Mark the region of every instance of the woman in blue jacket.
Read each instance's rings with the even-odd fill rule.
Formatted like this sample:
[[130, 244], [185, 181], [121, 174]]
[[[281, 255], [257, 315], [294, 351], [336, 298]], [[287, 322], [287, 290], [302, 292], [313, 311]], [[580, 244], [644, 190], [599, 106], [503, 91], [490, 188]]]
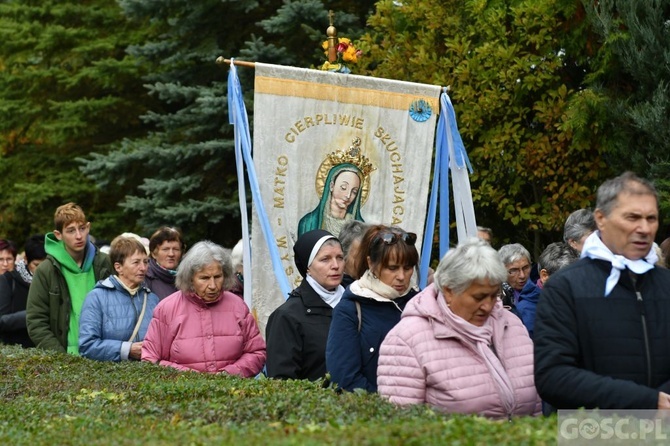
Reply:
[[119, 236], [112, 241], [109, 255], [116, 274], [98, 282], [94, 288], [86, 297], [80, 318], [79, 351], [82, 356], [103, 361], [140, 360], [142, 341], [147, 331], [154, 309], [159, 301], [159, 297], [143, 285], [148, 266], [147, 250], [139, 240], [129, 237]]
[[370, 226], [364, 235], [359, 249], [358, 272], [359, 279], [353, 282], [345, 292], [340, 302], [334, 309], [326, 349], [326, 364], [332, 380], [339, 388], [350, 391], [357, 388], [373, 392], [377, 392], [377, 365], [380, 345], [388, 332], [399, 322], [402, 311], [407, 303], [418, 292], [412, 283], [412, 278], [420, 257], [415, 246], [416, 234], [406, 232], [399, 228], [381, 225]]

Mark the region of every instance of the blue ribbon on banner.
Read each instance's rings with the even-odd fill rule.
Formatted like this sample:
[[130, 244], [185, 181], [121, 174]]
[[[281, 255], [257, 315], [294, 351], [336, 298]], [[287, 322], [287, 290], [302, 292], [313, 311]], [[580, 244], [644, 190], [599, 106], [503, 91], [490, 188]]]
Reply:
[[450, 148], [453, 144], [454, 160], [457, 166], [461, 168], [467, 166], [471, 174], [473, 170], [457, 126], [455, 112], [447, 93], [447, 89], [445, 87], [440, 97], [440, 106], [441, 110], [438, 120], [436, 136], [436, 151], [434, 165], [433, 180], [431, 188], [426, 225], [422, 247], [419, 283], [421, 289], [426, 288], [428, 271], [430, 263], [437, 208], [439, 198], [439, 259], [443, 257], [449, 249], [450, 243], [449, 225], [450, 195], [449, 188]]
[[[441, 112], [438, 119], [436, 138], [436, 149], [433, 172], [433, 176], [423, 243], [422, 248], [420, 269], [419, 286], [423, 290], [427, 284], [427, 279], [431, 256], [438, 200], [438, 190], [440, 190], [440, 209], [441, 221], [447, 221], [447, 229], [448, 229], [449, 189], [448, 188], [448, 169], [443, 166], [448, 166], [449, 158], [448, 146], [445, 140], [446, 136], [446, 119], [444, 111], [446, 90], [441, 95], [440, 99], [441, 105]], [[444, 220], [442, 216], [442, 210], [447, 209], [447, 218]], [[447, 185], [445, 193], [440, 186], [441, 181]], [[446, 182], [441, 176], [441, 172], [445, 172]], [[446, 234], [448, 247], [449, 230], [447, 230]], [[440, 231], [440, 243], [442, 240], [442, 228]], [[443, 248], [440, 244], [440, 254]]]
[[472, 174], [473, 170], [463, 142], [459, 132], [454, 108], [452, 103], [445, 90], [441, 99], [443, 109], [446, 109], [449, 115], [449, 119], [448, 123], [450, 128], [454, 149], [454, 160], [459, 168], [467, 166], [470, 173]]
[[436, 150], [442, 153], [440, 169], [443, 174], [441, 177], [438, 185], [439, 189], [439, 207], [440, 211], [439, 216], [439, 258], [440, 260], [449, 249], [450, 243], [450, 233], [449, 229], [450, 223], [449, 215], [450, 207], [449, 176], [449, 170], [451, 151], [449, 150], [450, 146], [450, 135], [447, 126], [450, 126], [448, 111], [448, 97], [446, 88], [444, 88], [440, 98], [441, 112], [439, 117]]
[[[259, 185], [251, 153], [251, 139], [250, 135], [248, 117], [236, 68], [232, 59], [228, 79], [228, 100], [230, 124], [234, 125], [235, 144], [238, 178], [238, 182], [243, 183], [244, 179], [241, 161], [238, 157], [239, 152], [246, 166], [252, 195], [263, 235], [266, 241], [274, 271], [281, 293], [287, 298], [291, 290], [290, 284], [281, 262], [281, 258], [276, 244], [271, 242], [275, 239], [261, 196]], [[248, 226], [247, 221], [243, 221], [243, 233]], [[243, 206], [246, 208], [246, 201]], [[245, 211], [243, 217], [247, 215]]]

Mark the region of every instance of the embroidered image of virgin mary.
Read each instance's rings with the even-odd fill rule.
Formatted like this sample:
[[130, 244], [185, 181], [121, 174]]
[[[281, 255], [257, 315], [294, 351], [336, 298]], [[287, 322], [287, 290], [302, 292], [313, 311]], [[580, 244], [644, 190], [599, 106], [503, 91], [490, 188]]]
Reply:
[[313, 229], [324, 229], [337, 236], [345, 223], [352, 219], [363, 221], [360, 210], [361, 204], [367, 199], [370, 172], [375, 169], [366, 157], [360, 153], [360, 138], [355, 138], [351, 147], [346, 151], [332, 152], [321, 165], [317, 174], [316, 189], [320, 199], [316, 208], [301, 218], [298, 227], [298, 236]]

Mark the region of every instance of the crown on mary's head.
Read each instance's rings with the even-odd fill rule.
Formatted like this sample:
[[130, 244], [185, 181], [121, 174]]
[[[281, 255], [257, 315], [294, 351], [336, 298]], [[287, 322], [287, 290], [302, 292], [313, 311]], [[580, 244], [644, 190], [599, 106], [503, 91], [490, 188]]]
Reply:
[[327, 156], [333, 165], [347, 163], [356, 166], [361, 172], [364, 177], [367, 177], [372, 171], [376, 169], [367, 157], [362, 154], [361, 147], [361, 140], [359, 137], [355, 137], [352, 141], [352, 145], [348, 149], [332, 152]]

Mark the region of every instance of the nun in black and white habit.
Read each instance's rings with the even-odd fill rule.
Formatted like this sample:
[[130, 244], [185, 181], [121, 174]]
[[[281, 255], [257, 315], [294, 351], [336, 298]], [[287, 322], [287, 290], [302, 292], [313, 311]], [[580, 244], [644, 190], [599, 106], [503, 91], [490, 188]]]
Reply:
[[344, 271], [344, 261], [342, 249], [338, 239], [326, 230], [316, 229], [302, 234], [294, 244], [295, 264], [303, 279], [300, 285], [290, 293], [287, 300], [270, 315], [266, 328], [267, 356], [266, 370], [269, 377], [284, 379], [305, 379], [313, 381], [324, 377], [326, 373], [325, 351], [332, 315], [332, 310], [338, 303], [344, 291], [341, 283]]

